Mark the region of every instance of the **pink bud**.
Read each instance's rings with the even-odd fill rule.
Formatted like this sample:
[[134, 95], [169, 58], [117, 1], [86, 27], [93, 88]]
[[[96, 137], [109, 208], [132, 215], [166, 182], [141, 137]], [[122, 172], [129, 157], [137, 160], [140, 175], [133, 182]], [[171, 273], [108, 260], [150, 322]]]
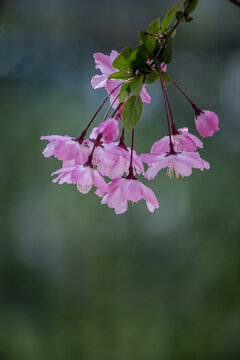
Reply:
[[111, 118], [101, 123], [98, 127], [93, 129], [94, 130], [91, 134], [90, 137], [97, 137], [98, 134], [102, 133], [104, 143], [110, 143], [117, 139], [119, 135], [119, 125], [118, 121], [113, 118]]
[[198, 131], [201, 136], [205, 138], [205, 137], [209, 137], [213, 136], [214, 132], [219, 130], [219, 120], [217, 115], [213, 112], [207, 110], [203, 110], [198, 116], [196, 112], [195, 119], [195, 124]]

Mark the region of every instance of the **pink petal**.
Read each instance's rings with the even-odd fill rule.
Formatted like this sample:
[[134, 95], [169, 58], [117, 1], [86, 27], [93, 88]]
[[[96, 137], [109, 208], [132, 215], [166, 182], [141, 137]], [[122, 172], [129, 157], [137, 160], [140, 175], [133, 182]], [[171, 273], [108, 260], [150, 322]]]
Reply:
[[91, 80], [91, 84], [94, 89], [96, 89], [101, 88], [106, 86], [106, 82], [108, 78], [108, 76], [106, 75], [95, 75]]
[[117, 206], [115, 208], [115, 213], [118, 214], [116, 215], [121, 214], [127, 211], [128, 207], [128, 202], [129, 201], [125, 200]]
[[146, 201], [147, 206], [150, 212], [152, 212], [157, 208], [159, 208], [159, 204], [157, 199], [153, 191], [148, 187], [141, 183], [141, 185], [143, 193], [143, 197]]
[[86, 194], [91, 190], [92, 186], [92, 184], [85, 185], [79, 184], [77, 184], [77, 187], [78, 191], [82, 193], [82, 194]]
[[213, 112], [206, 110], [204, 110], [203, 113], [202, 113], [196, 117], [195, 118], [195, 124], [198, 131], [202, 137], [209, 137], [213, 135], [215, 131], [218, 131], [219, 129], [219, 120], [217, 115]]
[[140, 94], [142, 101], [146, 103], [151, 103], [151, 98], [146, 89], [146, 88], [145, 84], [142, 88], [142, 90]]
[[96, 69], [100, 69], [103, 74], [110, 75], [114, 70], [112, 66], [112, 62], [113, 62], [110, 56], [105, 55], [101, 53], [95, 53], [93, 56], [95, 61], [96, 67]]
[[141, 183], [137, 180], [132, 180], [124, 179], [126, 180], [121, 183], [121, 190], [122, 194], [125, 199], [133, 202], [137, 202], [142, 199], [143, 196], [142, 195]]

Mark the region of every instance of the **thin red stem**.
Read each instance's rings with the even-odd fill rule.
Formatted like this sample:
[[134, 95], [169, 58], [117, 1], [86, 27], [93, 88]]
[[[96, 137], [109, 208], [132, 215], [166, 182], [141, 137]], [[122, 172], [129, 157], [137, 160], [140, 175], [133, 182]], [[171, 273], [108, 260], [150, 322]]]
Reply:
[[127, 146], [126, 146], [124, 141], [125, 137], [125, 130], [123, 127], [122, 132], [118, 146], [123, 148], [124, 150], [128, 151]]
[[163, 93], [165, 108], [167, 121], [169, 134], [169, 141], [170, 151], [174, 151], [173, 149], [173, 145], [171, 135], [170, 121], [169, 119], [168, 108], [166, 96], [165, 92], [164, 85], [162, 78], [160, 77], [161, 84]]
[[106, 120], [115, 102], [118, 100], [119, 96], [119, 94], [110, 105], [104, 117], [103, 122]]
[[166, 88], [165, 84], [163, 84], [165, 92], [165, 94], [167, 102], [170, 115], [171, 121], [172, 133], [174, 136], [177, 132], [173, 118], [173, 117], [170, 104]]
[[134, 137], [134, 127], [132, 130], [132, 135], [131, 150], [130, 160], [129, 173], [127, 177], [127, 179], [137, 180], [138, 179], [134, 176], [133, 171], [133, 153]]
[[195, 105], [183, 91], [175, 82], [176, 81], [172, 81], [172, 82], [174, 85], [180, 92], [187, 100], [192, 106]]
[[187, 100], [190, 104], [194, 110], [196, 115], [197, 116], [198, 116], [202, 113], [204, 112], [196, 106], [183, 91], [173, 80], [172, 82], [174, 85]]
[[121, 82], [123, 83], [118, 84], [109, 94], [103, 102], [87, 126], [83, 131], [81, 135], [76, 140], [80, 143], [82, 143], [87, 132], [92, 123], [102, 108], [105, 104], [106, 102], [109, 98], [115, 91], [117, 89], [125, 82]]
[[114, 117], [120, 108], [123, 104], [121, 102], [113, 113], [112, 116], [113, 119]]
[[93, 165], [92, 162], [94, 152], [96, 147], [100, 145], [101, 143], [100, 141], [102, 137], [102, 133], [100, 133], [97, 137], [95, 141], [94, 139], [94, 145], [92, 150], [89, 156], [87, 162], [83, 165], [86, 166], [90, 166], [92, 169]]

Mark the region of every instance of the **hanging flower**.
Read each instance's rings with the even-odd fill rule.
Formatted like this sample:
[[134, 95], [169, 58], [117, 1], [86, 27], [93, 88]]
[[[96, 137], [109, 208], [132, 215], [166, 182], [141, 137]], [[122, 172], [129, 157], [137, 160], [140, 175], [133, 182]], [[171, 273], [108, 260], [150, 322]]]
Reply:
[[[197, 147], [202, 148], [203, 148], [203, 143], [194, 135], [188, 132], [188, 128], [184, 127], [177, 130], [171, 135], [171, 139], [175, 150], [176, 152], [185, 151], [192, 152], [196, 151]], [[170, 151], [169, 140], [169, 135], [166, 136], [154, 143], [151, 149], [151, 153], [166, 153]]]
[[159, 204], [152, 190], [136, 179], [130, 179], [122, 177], [118, 179], [113, 180], [112, 182], [108, 184], [108, 191], [106, 195], [102, 198], [102, 204], [107, 204], [110, 208], [114, 208], [116, 214], [121, 214], [127, 211], [128, 205], [129, 202], [136, 203], [142, 199], [146, 200], [146, 204], [150, 212], [154, 212], [155, 208], [159, 208]]
[[108, 189], [107, 184], [104, 179], [102, 175], [95, 169], [90, 166], [82, 165], [77, 165], [73, 167], [68, 167], [62, 168], [52, 173], [51, 175], [58, 175], [58, 177], [53, 180], [54, 183], [58, 182], [60, 184], [66, 183], [71, 184], [76, 184], [79, 191], [84, 194], [88, 193], [91, 189], [94, 184], [97, 189], [99, 195], [104, 196]]
[[141, 154], [140, 157], [141, 160], [148, 164], [149, 168], [146, 172], [145, 177], [149, 180], [153, 180], [161, 169], [168, 168], [167, 173], [170, 177], [174, 177], [174, 176], [178, 177], [179, 175], [183, 177], [192, 175], [192, 168], [196, 168], [202, 170], [210, 168], [210, 164], [201, 158], [198, 152], [178, 152], [173, 154], [169, 153], [165, 154]]
[[205, 111], [199, 110], [201, 111], [195, 111], [195, 122], [196, 128], [201, 136], [205, 138], [205, 137], [209, 137], [213, 136], [214, 132], [219, 130], [219, 119], [217, 115], [213, 112], [208, 110], [203, 110]]
[[57, 135], [52, 135], [48, 136], [41, 136], [41, 140], [48, 140], [49, 142], [43, 152], [43, 155], [47, 158], [53, 156], [60, 160], [66, 161], [75, 160], [79, 164], [84, 164], [87, 160], [90, 154], [90, 150], [87, 146], [87, 142], [80, 143], [75, 139], [67, 135], [63, 136]]

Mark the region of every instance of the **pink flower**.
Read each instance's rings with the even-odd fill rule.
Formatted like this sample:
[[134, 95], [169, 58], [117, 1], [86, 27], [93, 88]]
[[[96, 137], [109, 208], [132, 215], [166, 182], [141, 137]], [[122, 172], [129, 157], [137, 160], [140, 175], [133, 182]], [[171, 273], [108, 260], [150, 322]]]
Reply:
[[113, 50], [110, 55], [110, 56], [105, 55], [101, 53], [96, 53], [93, 55], [95, 62], [95, 68], [100, 70], [102, 73], [102, 75], [96, 75], [92, 78], [91, 83], [92, 87], [95, 89], [106, 87], [106, 82], [108, 78], [112, 73], [117, 71], [112, 66], [113, 61], [116, 59], [119, 54], [118, 52]]
[[[184, 127], [177, 130], [175, 134], [171, 136], [172, 141], [174, 148], [175, 152], [180, 152], [184, 150], [189, 152], [193, 152], [196, 151], [197, 147], [202, 148], [203, 148], [203, 143], [194, 135], [188, 132], [188, 128]], [[161, 139], [154, 143], [151, 149], [151, 153], [166, 153], [170, 151], [169, 140], [169, 134]]]
[[167, 172], [170, 178], [176, 175], [177, 178], [180, 174], [183, 177], [192, 175], [192, 168], [196, 168], [202, 170], [210, 168], [210, 164], [202, 159], [201, 160], [200, 156], [198, 152], [180, 152], [173, 154], [141, 154], [140, 156], [141, 160], [147, 163], [149, 167], [146, 173], [146, 178], [149, 180], [155, 178], [158, 173], [161, 169], [168, 168]]
[[[110, 56], [105, 55], [101, 53], [96, 53], [93, 55], [95, 62], [96, 66], [95, 67], [101, 71], [103, 75], [96, 75], [92, 78], [91, 83], [93, 88], [96, 89], [100, 88], [105, 87], [109, 95], [118, 85], [128, 80], [109, 80], [108, 77], [113, 73], [117, 71], [112, 65], [113, 61], [116, 59], [119, 54], [117, 51], [112, 51]], [[121, 87], [119, 86], [112, 94], [110, 97], [110, 103], [113, 104], [113, 108], [117, 108], [119, 104], [118, 100], [115, 101], [116, 97], [120, 94]], [[143, 102], [147, 103], [151, 103], [151, 98], [148, 93], [144, 85], [140, 94]]]
[[86, 145], [86, 141], [81, 144], [73, 138], [67, 135], [63, 136], [55, 135], [50, 136], [41, 136], [41, 140], [47, 140], [50, 142], [43, 151], [43, 155], [47, 158], [53, 156], [60, 160], [66, 161], [75, 160], [79, 164], [83, 164], [87, 161], [90, 154], [90, 149]]
[[120, 178], [114, 180], [108, 184], [108, 191], [106, 195], [102, 198], [102, 204], [107, 204], [110, 208], [114, 208], [116, 214], [121, 214], [127, 211], [128, 206], [128, 202], [131, 201], [135, 203], [141, 200], [141, 199], [145, 199], [149, 211], [152, 212], [157, 208], [159, 208], [159, 204], [152, 190], [136, 179]]
[[79, 191], [84, 194], [88, 193], [91, 189], [94, 184], [96, 186], [98, 195], [102, 197], [108, 190], [107, 184], [104, 179], [102, 175], [95, 169], [89, 166], [79, 165], [77, 166], [61, 168], [50, 175], [58, 175], [58, 177], [53, 180], [54, 183], [58, 182], [60, 184], [66, 183], [71, 184], [76, 184]]
[[219, 130], [219, 121], [218, 117], [214, 112], [206, 110], [202, 111], [196, 111], [195, 109], [195, 124], [198, 131], [201, 136], [205, 138], [205, 137], [209, 137], [213, 136], [214, 132]]
[[[96, 161], [98, 170], [102, 175], [107, 176], [112, 179], [114, 179], [122, 177], [124, 173], [128, 173], [129, 168], [130, 164], [130, 159], [131, 149], [129, 148], [126, 150], [121, 147], [116, 143], [104, 145], [101, 147], [97, 147], [95, 150], [94, 157]], [[140, 174], [144, 174], [144, 167], [141, 160], [134, 150], [133, 152], [133, 164], [134, 173]]]
[[119, 125], [118, 121], [113, 118], [109, 118], [109, 119], [103, 122], [97, 127], [93, 129], [89, 137], [91, 140], [91, 138], [96, 139], [98, 135], [102, 133], [102, 141], [107, 144], [108, 143], [110, 143], [114, 141], [118, 138], [119, 134]]

